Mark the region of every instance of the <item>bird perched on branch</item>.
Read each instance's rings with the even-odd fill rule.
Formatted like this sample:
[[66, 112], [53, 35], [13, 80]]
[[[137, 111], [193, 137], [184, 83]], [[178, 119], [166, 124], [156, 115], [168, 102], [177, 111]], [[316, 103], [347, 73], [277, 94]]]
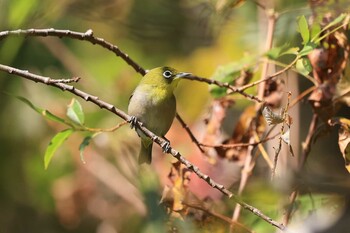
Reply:
[[[143, 125], [158, 136], [164, 137], [170, 128], [176, 113], [176, 100], [173, 92], [181, 78], [190, 75], [189, 73], [178, 72], [177, 70], [169, 67], [159, 67], [148, 71], [134, 91], [129, 100], [128, 113], [132, 118], [131, 123], [131, 127], [136, 127], [137, 120], [142, 122]], [[139, 164], [146, 163], [150, 164], [152, 159], [152, 149], [153, 141], [139, 130], [136, 131], [141, 138], [141, 147], [138, 160]], [[164, 144], [166, 145], [162, 145], [163, 151], [168, 151], [169, 143]]]

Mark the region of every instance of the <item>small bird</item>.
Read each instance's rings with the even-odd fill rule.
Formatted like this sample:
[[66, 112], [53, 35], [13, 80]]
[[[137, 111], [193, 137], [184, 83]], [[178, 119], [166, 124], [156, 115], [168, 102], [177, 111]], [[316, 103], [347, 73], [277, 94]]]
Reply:
[[[132, 118], [131, 123], [131, 127], [134, 127], [136, 120], [141, 121], [143, 125], [154, 133], [159, 136], [164, 137], [170, 128], [176, 113], [176, 100], [173, 92], [181, 78], [190, 75], [189, 73], [179, 72], [171, 67], [159, 67], [148, 71], [141, 80], [139, 84], [134, 91], [129, 100], [128, 113]], [[141, 138], [141, 147], [138, 160], [139, 164], [146, 163], [150, 164], [152, 159], [152, 149], [153, 141], [139, 130], [136, 131]], [[163, 146], [163, 151], [164, 149], [170, 145], [168, 144]]]

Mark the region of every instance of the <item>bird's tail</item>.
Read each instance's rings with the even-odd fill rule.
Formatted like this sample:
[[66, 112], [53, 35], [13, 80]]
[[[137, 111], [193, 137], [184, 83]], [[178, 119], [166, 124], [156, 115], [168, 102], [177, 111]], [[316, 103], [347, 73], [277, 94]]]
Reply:
[[138, 163], [141, 164], [145, 163], [150, 164], [152, 160], [152, 145], [153, 145], [152, 141], [150, 142], [146, 139], [147, 140], [143, 139], [141, 141], [141, 147], [138, 160]]

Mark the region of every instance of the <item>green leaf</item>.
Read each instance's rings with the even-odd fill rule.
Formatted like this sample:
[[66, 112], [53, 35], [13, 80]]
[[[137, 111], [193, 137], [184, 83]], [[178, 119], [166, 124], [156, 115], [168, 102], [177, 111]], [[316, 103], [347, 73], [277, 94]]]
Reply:
[[81, 105], [74, 97], [68, 106], [67, 109], [67, 113], [66, 113], [69, 118], [70, 119], [75, 123], [79, 125], [83, 125], [84, 123], [85, 118], [83, 110]]
[[85, 148], [88, 146], [93, 138], [100, 134], [100, 132], [96, 132], [98, 133], [91, 134], [85, 137], [79, 147], [81, 161], [85, 164], [86, 163], [84, 157], [83, 153]]
[[60, 123], [62, 123], [68, 125], [69, 125], [65, 120], [55, 115], [49, 111], [36, 106], [31, 102], [27, 99], [21, 96], [14, 96], [21, 101], [26, 104], [35, 111], [46, 118], [47, 119]]
[[298, 60], [296, 63], [296, 68], [300, 73], [304, 75], [308, 75], [312, 70], [312, 67], [310, 62], [308, 58], [304, 57], [299, 59]]
[[[224, 83], [227, 83], [232, 84], [234, 80], [235, 79], [240, 76], [240, 71], [242, 67], [238, 65], [235, 63], [231, 63], [226, 65], [218, 67], [212, 77], [212, 79], [220, 81]], [[211, 87], [210, 92], [215, 98], [219, 98], [226, 95], [227, 88], [220, 87], [216, 86], [212, 86], [214, 87]]]
[[311, 42], [308, 42], [308, 44], [307, 42], [299, 53], [300, 56], [305, 56], [307, 55], [316, 48], [316, 44]]
[[310, 34], [308, 24], [306, 19], [305, 16], [302, 16], [298, 17], [298, 21], [297, 19], [299, 31], [301, 35], [303, 40], [303, 44], [307, 44], [305, 43], [309, 42], [310, 38]]
[[321, 33], [321, 26], [318, 24], [314, 23], [311, 27], [310, 32], [311, 41], [313, 42], [317, 41], [317, 40], [319, 37]]
[[[233, 84], [236, 79], [240, 77], [242, 69], [243, 70], [249, 71], [253, 65], [255, 65], [256, 58], [251, 56], [247, 56], [236, 62], [231, 63], [220, 66], [217, 68], [211, 78], [219, 81], [225, 83]], [[210, 91], [210, 92], [214, 98], [219, 98], [226, 95], [227, 91], [227, 88], [215, 86], [211, 86]]]
[[73, 129], [66, 129], [56, 134], [51, 140], [47, 148], [46, 149], [44, 157], [44, 166], [46, 170], [53, 156], [56, 151], [62, 144], [74, 131]]
[[299, 48], [297, 47], [289, 47], [289, 44], [284, 44], [284, 45], [277, 47], [275, 47], [269, 50], [266, 54], [266, 56], [270, 59], [275, 60], [280, 57], [284, 55], [297, 55], [298, 53]]

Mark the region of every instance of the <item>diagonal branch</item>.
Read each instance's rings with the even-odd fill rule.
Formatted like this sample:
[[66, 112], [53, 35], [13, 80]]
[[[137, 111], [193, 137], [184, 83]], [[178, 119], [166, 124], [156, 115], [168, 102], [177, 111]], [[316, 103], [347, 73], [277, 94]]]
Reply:
[[195, 143], [195, 144], [202, 153], [206, 153], [205, 152], [201, 146], [201, 144], [197, 139], [189, 128], [188, 126], [178, 113], [176, 113], [176, 117], [178, 121], [179, 121], [182, 126], [186, 131], [190, 137], [193, 143]]

